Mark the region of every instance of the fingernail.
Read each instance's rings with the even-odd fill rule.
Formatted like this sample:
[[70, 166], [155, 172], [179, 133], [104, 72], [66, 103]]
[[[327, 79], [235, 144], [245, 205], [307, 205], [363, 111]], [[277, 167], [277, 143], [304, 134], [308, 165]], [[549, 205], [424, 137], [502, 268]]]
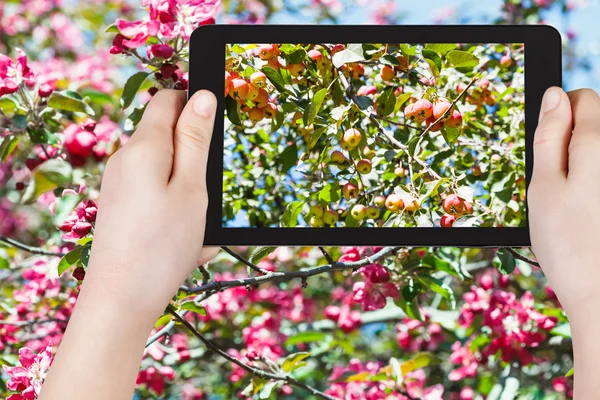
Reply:
[[216, 108], [216, 100], [215, 96], [211, 93], [207, 91], [200, 91], [194, 98], [193, 110], [200, 116], [204, 118], [211, 118], [215, 112]]
[[561, 98], [560, 89], [556, 88], [549, 88], [546, 92], [543, 98], [542, 105], [542, 113], [546, 113], [554, 109], [559, 105]]

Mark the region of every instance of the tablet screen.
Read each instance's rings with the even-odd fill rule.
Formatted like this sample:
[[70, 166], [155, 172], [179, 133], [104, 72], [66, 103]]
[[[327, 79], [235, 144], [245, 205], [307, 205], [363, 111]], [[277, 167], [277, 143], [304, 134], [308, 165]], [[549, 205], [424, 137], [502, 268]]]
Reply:
[[412, 44], [400, 43], [244, 44], [226, 44], [222, 219], [223, 227], [249, 228], [304, 227], [526, 227], [524, 48], [523, 43], [495, 43], [485, 44], [445, 43]]

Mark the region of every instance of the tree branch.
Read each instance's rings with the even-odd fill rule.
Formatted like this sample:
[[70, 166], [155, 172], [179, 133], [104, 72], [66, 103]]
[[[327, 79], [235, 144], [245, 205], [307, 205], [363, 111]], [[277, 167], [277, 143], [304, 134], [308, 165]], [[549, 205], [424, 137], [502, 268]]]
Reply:
[[192, 294], [210, 291], [218, 291], [227, 288], [246, 286], [257, 285], [273, 281], [289, 281], [295, 279], [300, 279], [305, 280], [309, 277], [332, 271], [341, 270], [355, 270], [366, 265], [371, 264], [384, 257], [400, 249], [400, 247], [385, 247], [377, 253], [369, 257], [353, 262], [336, 262], [321, 266], [295, 271], [279, 272], [281, 271], [269, 272], [262, 276], [226, 281], [214, 281], [207, 284], [191, 288], [183, 286], [180, 289]]
[[331, 256], [326, 250], [324, 247], [318, 247], [329, 264], [334, 264], [335, 262], [335, 261]]
[[65, 253], [54, 252], [40, 248], [27, 245], [10, 238], [4, 236], [0, 236], [0, 242], [3, 242], [9, 245], [18, 249], [26, 251], [33, 254], [49, 256], [61, 257], [65, 255]]
[[337, 399], [303, 383], [288, 375], [281, 375], [269, 372], [249, 365], [230, 355], [205, 337], [190, 323], [186, 319], [179, 315], [175, 309], [170, 304], [167, 309], [174, 317], [178, 321], [182, 324], [210, 350], [218, 355], [235, 364], [246, 371], [261, 378], [285, 382], [293, 386], [306, 390], [313, 395], [326, 400], [337, 400]]
[[250, 268], [255, 271], [263, 275], [265, 275], [269, 273], [269, 271], [263, 269], [250, 262], [250, 261], [241, 256], [225, 246], [221, 248], [230, 255]]
[[540, 263], [523, 255], [512, 248], [508, 247], [504, 247], [501, 249], [504, 249], [510, 253], [517, 259], [525, 262], [537, 267], [540, 267]]

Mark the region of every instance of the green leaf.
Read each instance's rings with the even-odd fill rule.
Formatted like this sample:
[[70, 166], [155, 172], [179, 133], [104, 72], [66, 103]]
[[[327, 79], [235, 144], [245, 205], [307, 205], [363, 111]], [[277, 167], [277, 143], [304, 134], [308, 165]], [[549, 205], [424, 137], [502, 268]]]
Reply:
[[569, 377], [573, 375], [574, 373], [574, 368], [572, 368], [566, 373], [565, 377]]
[[362, 51], [359, 47], [354, 47], [351, 49], [349, 48], [341, 51], [335, 54], [332, 59], [333, 64], [336, 68], [340, 68], [343, 64], [357, 62], [365, 60], [364, 55]]
[[238, 55], [242, 55], [246, 53], [246, 49], [243, 47], [237, 44], [236, 44], [232, 46], [231, 51], [238, 54]]
[[0, 97], [0, 110], [9, 117], [13, 117], [12, 116], [17, 108], [17, 103], [12, 99], [6, 96], [2, 96], [4, 97]]
[[80, 258], [82, 247], [78, 247], [63, 256], [58, 265], [58, 276], [60, 276], [68, 269], [75, 264], [80, 261]]
[[280, 386], [280, 381], [269, 381], [262, 386], [259, 393], [259, 399], [263, 400], [265, 399], [269, 399], [274, 389], [278, 388], [279, 384]]
[[285, 87], [285, 84], [282, 77], [276, 70], [271, 67], [267, 66], [266, 66], [261, 69], [261, 70], [266, 76], [270, 82], [278, 91], [283, 93], [287, 91]]
[[293, 166], [298, 162], [298, 149], [295, 143], [288, 146], [281, 152], [280, 157], [281, 164], [280, 164], [282, 172], [286, 172]]
[[392, 67], [399, 66], [399, 62], [397, 58], [395, 56], [388, 54], [387, 54], [383, 56], [379, 60], [381, 64], [387, 65]]
[[129, 77], [125, 84], [122, 95], [120, 100], [122, 109], [127, 109], [132, 102], [141, 85], [149, 74], [148, 72], [140, 71]]
[[412, 97], [412, 93], [408, 92], [409, 93], [403, 93], [397, 98], [394, 111], [395, 112], [399, 111], [402, 106], [406, 101]]
[[9, 269], [9, 263], [7, 259], [0, 257], [0, 270], [3, 269]]
[[132, 132], [136, 127], [141, 120], [142, 117], [145, 110], [146, 105], [144, 104], [134, 109], [130, 115], [127, 118], [124, 124], [124, 130], [128, 132]]
[[284, 227], [295, 227], [297, 224], [297, 220], [302, 210], [305, 203], [300, 201], [295, 201], [288, 204], [281, 219], [281, 225]]
[[228, 96], [225, 99], [226, 113], [229, 120], [235, 125], [241, 126], [240, 114], [239, 109], [239, 103], [234, 99]]
[[59, 92], [55, 91], [50, 96], [48, 100], [48, 106], [57, 110], [67, 111], [72, 112], [80, 112], [85, 113], [92, 116], [95, 114], [92, 108], [88, 104], [83, 101], [67, 95], [63, 92]]
[[420, 199], [421, 204], [428, 198], [436, 194], [437, 194], [437, 190], [442, 183], [446, 181], [446, 179], [438, 179], [440, 180], [435, 180], [427, 182], [425, 182], [426, 193], [420, 197], [419, 201]]
[[5, 162], [7, 159], [17, 147], [20, 141], [19, 137], [15, 135], [10, 135], [3, 138], [0, 144], [0, 161]]
[[307, 150], [311, 150], [315, 145], [318, 141], [319, 139], [322, 135], [327, 129], [326, 127], [320, 127], [316, 129], [315, 129], [312, 134], [310, 138], [309, 142], [307, 146]]
[[390, 87], [385, 89], [377, 99], [376, 103], [377, 105], [376, 109], [377, 113], [381, 115], [386, 116], [390, 114], [395, 110], [396, 102], [396, 97], [394, 93], [394, 87]]
[[505, 249], [498, 249], [497, 255], [501, 263], [500, 270], [503, 274], [509, 274], [513, 272], [516, 266], [516, 262], [514, 256], [510, 252]]
[[100, 105], [111, 104], [113, 103], [113, 97], [106, 93], [93, 89], [86, 89], [81, 92], [81, 95], [85, 98], [87, 98], [94, 104]]
[[319, 200], [322, 200], [329, 203], [333, 202], [337, 202], [340, 198], [338, 189], [340, 188], [336, 185], [328, 184], [319, 192], [319, 197], [318, 195]]
[[366, 96], [356, 96], [355, 100], [355, 104], [362, 110], [365, 110], [373, 106], [373, 101], [370, 97]]
[[84, 245], [81, 249], [81, 261], [84, 266], [87, 267], [89, 260], [89, 259], [91, 252], [91, 242], [87, 243], [89, 244]]
[[440, 76], [440, 72], [442, 68], [441, 59], [438, 53], [434, 51], [426, 49], [423, 49], [422, 54], [425, 59], [429, 65], [433, 74], [436, 78]]
[[407, 57], [411, 57], [416, 55], [416, 47], [412, 46], [408, 44], [400, 44], [400, 46], [399, 46], [403, 55]]
[[404, 312], [408, 317], [421, 321], [423, 321], [422, 315], [418, 306], [418, 301], [406, 301], [402, 295], [396, 302], [396, 303]]
[[307, 352], [299, 352], [292, 354], [288, 355], [283, 362], [282, 366], [282, 370], [289, 373], [302, 366], [307, 364], [302, 362], [303, 360], [311, 356], [311, 354]]
[[432, 276], [423, 276], [419, 278], [423, 284], [424, 284], [447, 300], [452, 310], [456, 308], [456, 302], [454, 294], [451, 288], [445, 283], [441, 280]]
[[51, 159], [41, 164], [35, 169], [32, 172], [31, 181], [23, 196], [22, 201], [27, 204], [34, 202], [41, 194], [55, 189], [61, 185], [70, 183], [72, 179], [72, 167], [68, 162], [58, 159]]
[[39, 128], [34, 128], [36, 129], [31, 128], [27, 129], [31, 142], [37, 144], [42, 144], [52, 142], [57, 142], [55, 135], [54, 135], [44, 127]]
[[288, 337], [285, 343], [286, 346], [293, 346], [300, 343], [306, 343], [319, 342], [323, 341], [327, 337], [327, 333], [316, 331], [305, 331], [307, 332], [302, 332], [292, 336]]
[[105, 29], [105, 33], [119, 33], [119, 29], [117, 27], [114, 23], [110, 25]]
[[277, 247], [259, 246], [260, 247], [256, 247], [249, 257], [249, 261], [254, 264], [258, 263], [267, 256], [277, 249]]
[[187, 310], [206, 317], [207, 313], [206, 309], [203, 305], [199, 304], [198, 304], [194, 301], [189, 301], [184, 303], [178, 308], [181, 310]]
[[303, 48], [298, 48], [287, 56], [286, 58], [288, 62], [288, 65], [293, 64], [297, 64], [301, 62], [306, 58], [307, 54], [305, 49]]
[[476, 67], [479, 63], [479, 59], [471, 53], [464, 51], [457, 50], [453, 50], [446, 54], [446, 59], [451, 66], [455, 68], [471, 68]]
[[425, 49], [431, 50], [441, 55], [442, 56], [446, 55], [448, 52], [453, 50], [457, 47], [455, 44], [447, 43], [441, 43], [437, 44], [426, 44]]
[[572, 335], [569, 323], [563, 323], [559, 325], [558, 325], [551, 330], [550, 331], [551, 334], [557, 336], [561, 336], [567, 338], [572, 338]]
[[451, 146], [458, 138], [460, 136], [461, 130], [460, 128], [451, 128], [447, 126], [443, 126], [445, 127], [442, 130], [442, 134], [447, 144]]
[[327, 88], [324, 88], [315, 93], [312, 99], [308, 108], [308, 113], [304, 113], [304, 123], [306, 127], [312, 124], [319, 111], [327, 93]]

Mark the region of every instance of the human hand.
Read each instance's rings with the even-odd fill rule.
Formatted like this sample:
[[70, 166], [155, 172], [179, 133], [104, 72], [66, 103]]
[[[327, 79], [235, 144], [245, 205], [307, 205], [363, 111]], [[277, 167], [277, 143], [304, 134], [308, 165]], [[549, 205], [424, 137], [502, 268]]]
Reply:
[[531, 238], [533, 249], [552, 287], [562, 304], [571, 322], [587, 319], [585, 309], [600, 304], [600, 268], [596, 252], [600, 237], [600, 216], [598, 209], [600, 202], [600, 97], [591, 89], [578, 90], [567, 94], [559, 88], [550, 88], [544, 97], [539, 125], [535, 135], [533, 176], [528, 192]]
[[136, 131], [128, 142], [109, 159], [103, 178], [94, 237], [88, 271], [82, 290], [87, 296], [99, 296], [107, 301], [111, 299], [128, 307], [134, 307], [151, 318], [162, 311], [170, 299], [193, 269], [213, 258], [219, 250], [215, 248], [202, 248], [204, 236], [207, 206], [206, 169], [209, 147], [213, 129], [216, 100], [212, 92], [199, 91], [185, 104], [186, 92], [162, 89], [151, 100]]

